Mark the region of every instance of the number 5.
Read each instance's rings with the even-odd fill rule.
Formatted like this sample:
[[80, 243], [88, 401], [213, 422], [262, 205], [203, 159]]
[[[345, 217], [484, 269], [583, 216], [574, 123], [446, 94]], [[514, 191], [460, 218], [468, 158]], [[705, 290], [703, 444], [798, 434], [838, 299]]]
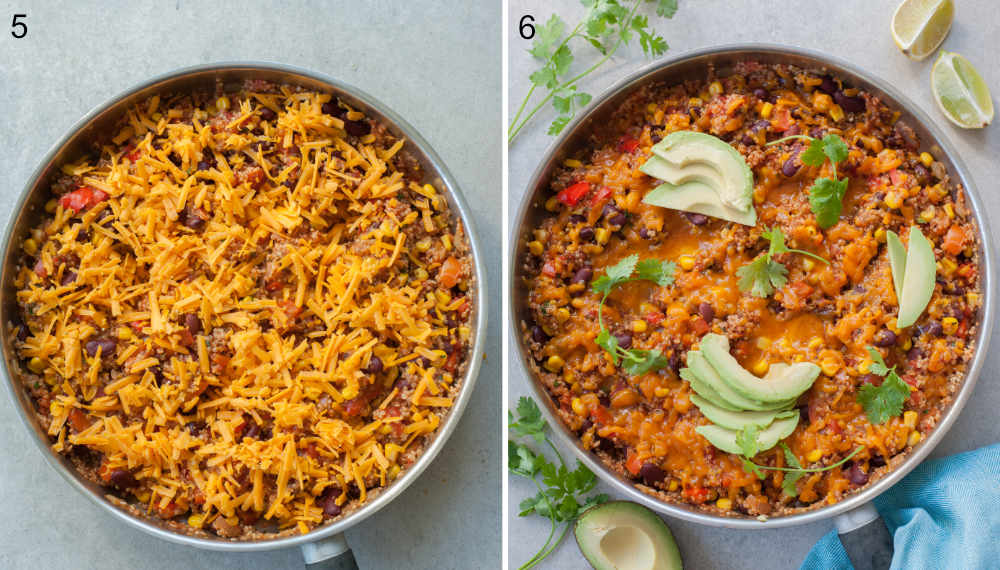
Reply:
[[[27, 26], [23, 21], [19, 21], [19, 19], [28, 17], [26, 14], [13, 14], [12, 27], [11, 35], [15, 38], [21, 39], [25, 37], [27, 33]], [[21, 31], [18, 34], [18, 28]]]

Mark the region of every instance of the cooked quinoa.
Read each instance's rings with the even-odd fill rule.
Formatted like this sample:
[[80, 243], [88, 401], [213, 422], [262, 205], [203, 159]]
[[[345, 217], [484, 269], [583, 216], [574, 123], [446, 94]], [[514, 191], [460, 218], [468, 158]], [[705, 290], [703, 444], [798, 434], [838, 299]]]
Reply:
[[[570, 159], [550, 180], [551, 194], [542, 199], [550, 214], [533, 232], [523, 256], [530, 316], [521, 326], [538, 376], [560, 409], [562, 419], [587, 447], [619, 474], [666, 501], [692, 504], [724, 515], [778, 516], [836, 502], [888, 472], [933, 428], [955, 392], [973, 352], [981, 303], [977, 229], [961, 186], [950, 180], [943, 164], [922, 149], [914, 131], [877, 97], [830, 77], [789, 66], [742, 63], [729, 75], [675, 85], [650, 85], [635, 92], [593, 136], [590, 149]], [[840, 467], [800, 478], [795, 499], [782, 492], [782, 472], [767, 471], [763, 481], [743, 469], [739, 457], [716, 449], [694, 429], [709, 422], [690, 401], [691, 386], [677, 376], [688, 352], [708, 331], [728, 336], [734, 357], [747, 369], [761, 376], [773, 363], [814, 362], [823, 372], [797, 403], [802, 419], [786, 442], [805, 467], [832, 465], [861, 445], [864, 450]], [[743, 154], [754, 175], [755, 227], [648, 205], [640, 200], [660, 182], [637, 170], [665, 134], [681, 130], [703, 131], [723, 139]], [[660, 349], [671, 365], [639, 377], [625, 374], [596, 343], [600, 296], [590, 291], [590, 281], [629, 254], [676, 262], [676, 282], [663, 288], [649, 282], [628, 283], [612, 292], [603, 311], [603, 321], [624, 348]], [[915, 326], [896, 328], [897, 303], [886, 248], [886, 231], [902, 233], [917, 224], [933, 245], [938, 267], [933, 297]], [[797, 133], [819, 138], [832, 132], [848, 143], [849, 157], [837, 170], [851, 179], [839, 221], [827, 230], [818, 227], [808, 201], [808, 188], [821, 171], [798, 160], [807, 143], [795, 140], [771, 146], [764, 144]], [[793, 253], [775, 257], [789, 269], [787, 284], [765, 299], [739, 291], [736, 272], [768, 248], [761, 233], [771, 225], [782, 229], [790, 247], [808, 250], [830, 261], [829, 266]], [[883, 381], [869, 372], [868, 346], [874, 346], [912, 389], [902, 414], [879, 426], [871, 424], [855, 397], [861, 385]], [[786, 466], [782, 449], [776, 446], [753, 459], [764, 466]], [[587, 184], [585, 194], [559, 192], [580, 182]]]
[[354, 510], [413, 463], [452, 405], [468, 356], [472, 269], [464, 228], [401, 141], [380, 124], [331, 95], [251, 80], [239, 90], [156, 96], [129, 109], [116, 131], [79, 162], [63, 166], [42, 221], [22, 245], [24, 256], [15, 281], [20, 312], [15, 328], [20, 380], [33, 398], [39, 420], [57, 452], [67, 455], [83, 474], [138, 511], [168, 520], [175, 530], [244, 538], [284, 532], [304, 532]]

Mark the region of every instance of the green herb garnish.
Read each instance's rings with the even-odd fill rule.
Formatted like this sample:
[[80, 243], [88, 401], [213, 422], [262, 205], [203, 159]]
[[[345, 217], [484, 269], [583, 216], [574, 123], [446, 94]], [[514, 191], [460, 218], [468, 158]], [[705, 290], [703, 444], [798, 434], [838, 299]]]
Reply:
[[858, 389], [857, 400], [863, 407], [870, 422], [874, 424], [881, 424], [902, 413], [903, 405], [910, 395], [910, 386], [899, 377], [895, 370], [895, 366], [889, 368], [879, 352], [869, 345], [866, 349], [869, 353], [873, 361], [869, 368], [870, 373], [885, 377], [882, 384], [877, 387], [871, 384], [867, 384]]
[[785, 239], [781, 229], [776, 226], [763, 232], [761, 236], [769, 241], [768, 251], [737, 270], [738, 282], [739, 289], [744, 292], [749, 290], [752, 295], [763, 298], [768, 296], [785, 285], [787, 281], [787, 268], [782, 264], [772, 259], [774, 255], [786, 253], [795, 253], [808, 256], [827, 264], [830, 262], [819, 256], [804, 250], [788, 248], [785, 243]]
[[641, 375], [667, 366], [669, 362], [659, 350], [625, 349], [620, 346], [617, 338], [609, 332], [603, 323], [603, 307], [610, 292], [617, 286], [631, 281], [644, 280], [651, 281], [660, 286], [667, 286], [673, 282], [676, 266], [673, 262], [650, 259], [639, 260], [638, 255], [634, 254], [623, 259], [616, 264], [605, 269], [605, 274], [593, 280], [590, 288], [596, 293], [602, 294], [598, 312], [600, 330], [595, 342], [612, 356], [613, 362], [616, 366], [621, 364], [628, 375]]
[[[590, 102], [591, 95], [578, 90], [576, 83], [597, 69], [615, 54], [620, 47], [627, 45], [637, 36], [643, 52], [649, 56], [661, 56], [668, 48], [666, 41], [650, 29], [647, 16], [636, 13], [643, 3], [655, 2], [657, 16], [671, 18], [677, 10], [677, 0], [581, 0], [588, 13], [567, 35], [567, 24], [554, 13], [545, 24], [537, 26], [530, 54], [543, 62], [542, 66], [529, 76], [532, 86], [522, 101], [509, 126], [508, 143], [512, 142], [521, 130], [543, 106], [551, 100], [554, 108], [559, 114], [547, 131], [552, 136], [560, 133], [580, 109]], [[603, 55], [597, 62], [578, 74], [568, 77], [574, 58], [569, 42], [574, 39], [582, 39]], [[528, 112], [526, 108], [537, 88], [547, 90], [547, 95]]]
[[[520, 397], [517, 407], [517, 419], [513, 412], [508, 412], [510, 436], [508, 440], [508, 466], [511, 473], [531, 479], [538, 489], [538, 493], [521, 501], [519, 516], [527, 516], [533, 513], [549, 519], [552, 524], [547, 540], [539, 551], [519, 568], [523, 570], [535, 566], [550, 554], [564, 538], [573, 521], [588, 508], [607, 501], [607, 495], [602, 494], [583, 497], [597, 484], [596, 475], [578, 461], [576, 469], [570, 470], [546, 433], [548, 426], [534, 400], [527, 397]], [[514, 437], [530, 437], [540, 444], [544, 443], [553, 451], [558, 459], [558, 465], [549, 461], [543, 453], [537, 452], [527, 445], [515, 441]], [[556, 537], [559, 524], [564, 524], [562, 532]], [[540, 483], [536, 477], [542, 475]]]
[[842, 202], [847, 190], [848, 177], [838, 178], [836, 165], [848, 157], [848, 146], [837, 134], [828, 134], [820, 140], [806, 135], [793, 135], [770, 142], [765, 146], [770, 146], [794, 139], [809, 140], [809, 147], [798, 156], [802, 163], [811, 166], [821, 166], [826, 160], [830, 161], [833, 174], [833, 178], [821, 177], [816, 179], [810, 189], [809, 203], [820, 228], [828, 228], [838, 222], [843, 206]]
[[[749, 426], [743, 429], [737, 439], [738, 443], [742, 441], [746, 444], [746, 439], [751, 436], [745, 435], [752, 427], [754, 431], [752, 446], [745, 447], [740, 443], [744, 455], [741, 459], [745, 470], [763, 480], [765, 470], [785, 472], [782, 484], [782, 489], [789, 497], [797, 497], [797, 481], [807, 473], [813, 473], [827, 471], [841, 466], [865, 448], [861, 445], [856, 448], [848, 455], [834, 464], [818, 468], [804, 468], [791, 450], [784, 442], [780, 442], [787, 464], [792, 467], [774, 467], [761, 465], [754, 463], [749, 459], [757, 454], [756, 435], [757, 426]], [[753, 455], [747, 453], [752, 451]]]

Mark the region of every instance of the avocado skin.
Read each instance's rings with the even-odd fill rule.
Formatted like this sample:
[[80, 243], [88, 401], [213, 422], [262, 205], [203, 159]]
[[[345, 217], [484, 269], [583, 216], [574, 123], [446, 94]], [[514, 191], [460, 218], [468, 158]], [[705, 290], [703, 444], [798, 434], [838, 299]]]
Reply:
[[628, 566], [617, 566], [601, 552], [601, 542], [607, 532], [618, 527], [631, 527], [641, 529], [650, 540], [656, 552], [656, 560], [652, 570], [683, 570], [683, 565], [679, 549], [667, 524], [649, 509], [634, 502], [622, 501], [611, 501], [588, 509], [578, 519], [575, 525], [574, 534], [582, 554], [596, 570], [631, 570]]
[[810, 388], [819, 374], [820, 368], [813, 363], [801, 362], [779, 368], [776, 364], [764, 379], [758, 378], [742, 367], [729, 352], [728, 338], [722, 335], [710, 333], [701, 338], [700, 348], [708, 362], [726, 384], [735, 392], [746, 398], [761, 402], [765, 404], [793, 400]]

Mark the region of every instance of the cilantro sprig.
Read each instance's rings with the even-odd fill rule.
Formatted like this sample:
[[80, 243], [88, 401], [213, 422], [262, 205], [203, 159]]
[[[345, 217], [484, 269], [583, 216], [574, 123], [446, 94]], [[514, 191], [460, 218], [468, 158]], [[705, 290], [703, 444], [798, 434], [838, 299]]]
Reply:
[[880, 354], [874, 347], [865, 347], [873, 361], [869, 368], [870, 373], [885, 377], [880, 387], [868, 383], [860, 388], [857, 395], [857, 401], [862, 405], [869, 420], [873, 424], [881, 424], [902, 413], [903, 405], [910, 395], [910, 387], [895, 371], [896, 367], [889, 368]]
[[737, 435], [737, 443], [741, 448], [743, 454], [740, 458], [745, 470], [763, 480], [765, 476], [764, 471], [780, 471], [785, 473], [782, 482], [782, 488], [785, 494], [791, 497], [797, 497], [797, 482], [808, 473], [815, 473], [831, 470], [839, 467], [848, 461], [865, 448], [861, 445], [856, 448], [848, 455], [837, 462], [827, 466], [815, 468], [805, 468], [787, 445], [783, 442], [779, 443], [783, 450], [786, 462], [791, 467], [775, 467], [756, 464], [750, 460], [759, 452], [757, 440], [758, 428], [754, 426], [747, 426]]
[[[529, 76], [532, 86], [522, 101], [509, 126], [508, 144], [512, 142], [521, 130], [545, 104], [551, 101], [558, 115], [547, 131], [552, 136], [560, 133], [580, 109], [590, 102], [592, 95], [578, 90], [576, 83], [608, 61], [623, 45], [627, 45], [637, 36], [642, 51], [649, 56], [661, 56], [668, 48], [666, 41], [652, 30], [647, 16], [637, 13], [640, 6], [645, 3], [655, 2], [657, 16], [671, 19], [677, 9], [677, 0], [580, 0], [587, 10], [586, 16], [566, 34], [568, 27], [563, 19], [554, 13], [545, 24], [537, 26], [535, 36], [529, 54], [542, 61], [542, 66]], [[575, 39], [582, 40], [597, 50], [602, 56], [598, 61], [576, 75], [569, 76], [570, 68], [575, 59], [570, 42]], [[547, 95], [528, 111], [527, 106], [538, 88], [547, 91]]]
[[773, 256], [785, 253], [795, 253], [807, 256], [828, 264], [827, 260], [813, 253], [798, 249], [788, 248], [785, 242], [785, 238], [780, 228], [776, 226], [762, 232], [762, 237], [769, 241], [768, 251], [737, 270], [738, 286], [741, 291], [750, 291], [752, 295], [763, 298], [768, 296], [785, 285], [787, 281], [787, 268], [782, 264], [774, 260]]
[[792, 135], [767, 143], [767, 147], [795, 139], [809, 141], [809, 147], [798, 156], [802, 163], [811, 166], [821, 166], [829, 159], [832, 171], [832, 178], [822, 177], [816, 179], [810, 189], [809, 203], [820, 228], [828, 228], [838, 222], [843, 206], [842, 202], [848, 187], [848, 177], [839, 178], [837, 174], [837, 164], [846, 160], [848, 153], [848, 146], [837, 134], [828, 134], [821, 139], [803, 135]]
[[[521, 397], [516, 408], [517, 416], [512, 411], [508, 412], [510, 436], [508, 440], [508, 468], [512, 473], [532, 480], [538, 489], [538, 493], [521, 501], [519, 516], [527, 516], [533, 513], [549, 519], [551, 524], [547, 540], [539, 551], [520, 568], [525, 569], [534, 567], [550, 554], [564, 538], [573, 521], [588, 508], [607, 501], [608, 497], [604, 494], [583, 496], [593, 489], [597, 482], [596, 475], [578, 461], [576, 469], [570, 470], [547, 434], [548, 425], [536, 403], [531, 398]], [[542, 452], [537, 452], [527, 445], [514, 440], [518, 437], [529, 438], [540, 444], [547, 444], [557, 457], [558, 465], [549, 461]], [[565, 525], [557, 538], [556, 533], [560, 524]], [[541, 483], [537, 478], [541, 474]]]
[[641, 280], [651, 281], [662, 287], [672, 284], [677, 265], [672, 262], [653, 259], [646, 259], [639, 261], [638, 255], [633, 254], [626, 257], [616, 264], [606, 268], [605, 274], [592, 281], [591, 288], [594, 292], [602, 295], [598, 310], [599, 324], [599, 333], [595, 340], [596, 344], [609, 353], [616, 366], [621, 364], [628, 375], [641, 375], [667, 366], [669, 362], [658, 349], [647, 350], [622, 348], [616, 336], [612, 335], [603, 322], [603, 307], [610, 292], [616, 287], [627, 282]]

